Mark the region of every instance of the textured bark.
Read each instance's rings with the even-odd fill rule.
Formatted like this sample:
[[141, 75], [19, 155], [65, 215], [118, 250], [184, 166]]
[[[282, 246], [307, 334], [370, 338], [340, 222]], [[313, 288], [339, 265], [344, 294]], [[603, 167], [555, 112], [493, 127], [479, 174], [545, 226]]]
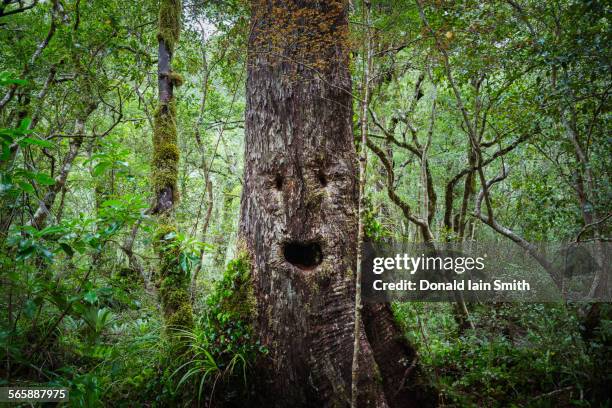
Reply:
[[[465, 235], [466, 222], [467, 222], [466, 218], [468, 209], [468, 205], [470, 201], [471, 201], [475, 191], [475, 172], [469, 172], [466, 177], [465, 181], [464, 186], [463, 198], [461, 208], [459, 215], [459, 220], [458, 225], [455, 226], [455, 231], [458, 235], [460, 240], [463, 240]], [[470, 150], [468, 154], [468, 162], [470, 167], [474, 167], [476, 164], [476, 158], [470, 146]]]
[[359, 401], [359, 377], [361, 372], [359, 368], [361, 343], [360, 334], [363, 325], [362, 318], [362, 296], [361, 285], [363, 273], [362, 268], [362, 253], [364, 246], [364, 228], [365, 194], [367, 162], [367, 153], [368, 111], [370, 95], [370, 72], [373, 56], [370, 31], [369, 27], [370, 3], [364, 0], [361, 4], [363, 16], [362, 20], [364, 25], [364, 38], [362, 86], [362, 93], [360, 125], [361, 133], [361, 146], [359, 156], [358, 208], [358, 223], [356, 264], [354, 320], [352, 370], [351, 377], [351, 408], [357, 408]]
[[[348, 407], [350, 400], [354, 313], [354, 277], [357, 242], [357, 160], [353, 143], [351, 81], [348, 69], [347, 34], [347, 1], [306, 2], [254, 1], [247, 84], [246, 140], [244, 189], [242, 197], [240, 233], [250, 253], [256, 308], [255, 327], [261, 342], [270, 349], [269, 358], [262, 362], [257, 394], [269, 407]], [[402, 382], [397, 373], [405, 373], [414, 355], [413, 350], [386, 348], [383, 344], [394, 344], [400, 338], [388, 310], [367, 320], [374, 323], [389, 322], [388, 332], [382, 333], [387, 342], [370, 342], [363, 324], [360, 333], [359, 407], [422, 406], [421, 395], [406, 385], [413, 385], [410, 380]], [[389, 384], [400, 385], [391, 392]]]

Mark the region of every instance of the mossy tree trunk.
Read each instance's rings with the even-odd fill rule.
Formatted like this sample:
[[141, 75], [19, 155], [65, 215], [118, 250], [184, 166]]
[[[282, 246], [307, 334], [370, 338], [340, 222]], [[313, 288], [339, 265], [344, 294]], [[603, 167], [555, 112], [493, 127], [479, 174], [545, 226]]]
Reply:
[[[348, 1], [289, 1], [253, 0], [247, 87], [245, 172], [241, 211], [240, 233], [250, 254], [256, 311], [255, 326], [259, 339], [271, 352], [261, 364], [257, 394], [269, 407], [344, 407], [350, 404], [351, 392], [358, 201], [357, 162], [352, 129], [352, 100], [348, 50]], [[359, 335], [358, 407], [407, 407], [432, 405], [430, 394], [418, 382], [415, 350], [403, 341], [387, 305], [371, 305], [365, 308]]]
[[191, 327], [192, 323], [192, 311], [188, 293], [189, 278], [179, 265], [180, 250], [175, 241], [177, 233], [174, 209], [178, 199], [178, 189], [177, 185], [179, 156], [174, 88], [180, 84], [180, 76], [172, 71], [171, 66], [173, 54], [180, 35], [181, 15], [181, 0], [161, 0], [159, 18], [158, 45], [158, 80], [159, 96], [158, 105], [154, 118], [152, 176], [154, 199], [152, 211], [157, 217], [159, 226], [153, 243], [160, 258], [158, 276], [159, 293], [167, 329]]

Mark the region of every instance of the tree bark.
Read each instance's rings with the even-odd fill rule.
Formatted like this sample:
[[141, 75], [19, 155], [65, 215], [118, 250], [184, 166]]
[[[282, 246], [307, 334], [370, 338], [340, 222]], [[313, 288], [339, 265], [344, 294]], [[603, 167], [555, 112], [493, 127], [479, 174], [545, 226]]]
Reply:
[[369, 1], [363, 0], [361, 4], [363, 17], [362, 21], [365, 29], [364, 36], [361, 114], [360, 120], [361, 138], [361, 144], [359, 156], [358, 208], [358, 221], [355, 288], [353, 343], [352, 371], [351, 376], [351, 408], [357, 408], [359, 400], [359, 377], [361, 373], [359, 365], [361, 345], [360, 333], [363, 327], [362, 316], [362, 298], [361, 285], [363, 272], [362, 267], [362, 254], [364, 242], [364, 207], [367, 164], [367, 153], [368, 111], [370, 95], [370, 71], [373, 57], [372, 51], [369, 15], [371, 5]]
[[176, 106], [174, 96], [174, 87], [181, 84], [182, 78], [171, 70], [171, 64], [176, 44], [179, 40], [182, 10], [180, 0], [162, 0], [160, 4], [158, 36], [158, 106], [154, 116], [153, 143], [152, 181], [155, 201], [151, 212], [157, 216], [158, 226], [154, 241], [155, 247], [160, 260], [157, 279], [160, 299], [165, 319], [166, 329], [170, 331], [180, 328], [189, 328], [193, 322], [192, 309], [189, 294], [189, 277], [179, 266], [180, 248], [175, 244], [177, 229], [174, 214], [174, 208], [178, 201], [178, 190], [177, 186], [179, 155], [176, 121]]
[[[342, 407], [350, 405], [354, 314], [354, 272], [356, 268], [358, 191], [356, 151], [353, 145], [351, 80], [349, 71], [347, 1], [254, 1], [248, 63], [244, 189], [241, 204], [240, 235], [250, 255], [255, 303], [255, 328], [261, 342], [270, 349], [269, 358], [262, 362], [258, 394], [268, 407]], [[414, 370], [408, 370], [416, 352], [401, 340], [388, 307], [371, 309], [374, 316], [364, 320], [359, 334], [360, 344], [358, 390], [358, 407], [407, 407], [432, 405], [428, 394], [416, 384]], [[386, 323], [379, 340], [368, 338], [367, 321], [375, 325]]]

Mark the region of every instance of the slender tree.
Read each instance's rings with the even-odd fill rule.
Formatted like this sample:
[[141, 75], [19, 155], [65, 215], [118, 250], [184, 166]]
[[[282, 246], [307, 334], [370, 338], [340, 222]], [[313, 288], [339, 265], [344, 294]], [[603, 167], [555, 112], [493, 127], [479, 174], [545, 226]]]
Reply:
[[154, 242], [160, 259], [158, 275], [159, 292], [167, 328], [188, 327], [192, 324], [192, 311], [189, 296], [189, 278], [179, 265], [180, 248], [176, 244], [177, 229], [174, 214], [174, 208], [179, 199], [177, 186], [179, 154], [177, 143], [176, 108], [174, 88], [181, 84], [181, 77], [172, 71], [171, 64], [176, 45], [179, 39], [181, 20], [181, 0], [162, 0], [160, 5], [158, 35], [158, 106], [154, 116], [153, 145], [152, 179], [154, 198], [152, 213], [157, 215], [159, 225]]
[[362, 255], [364, 239], [365, 185], [366, 185], [367, 157], [368, 110], [370, 95], [370, 70], [372, 63], [372, 50], [369, 13], [371, 5], [369, 1], [364, 0], [361, 5], [362, 9], [362, 19], [364, 26], [363, 66], [360, 128], [361, 134], [361, 149], [359, 157], [358, 211], [357, 258], [355, 284], [355, 299], [354, 318], [353, 351], [351, 382], [351, 407], [357, 408], [359, 394], [358, 383], [360, 371], [359, 364], [359, 359], [361, 342], [359, 336], [362, 324], [362, 295], [361, 291], [362, 273]]

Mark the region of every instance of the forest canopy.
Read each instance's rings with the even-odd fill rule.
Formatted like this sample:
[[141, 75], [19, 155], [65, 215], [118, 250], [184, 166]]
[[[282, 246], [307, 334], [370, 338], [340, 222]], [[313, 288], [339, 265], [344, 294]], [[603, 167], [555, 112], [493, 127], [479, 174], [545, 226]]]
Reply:
[[[69, 400], [59, 406], [351, 407], [474, 406], [600, 407], [610, 405], [610, 256], [611, 178], [612, 6], [609, 1], [463, 0], [365, 0], [361, 1], [193, 0], [2, 0], [0, 10], [0, 387], [61, 387], [69, 390]], [[409, 302], [361, 305], [363, 242], [401, 242], [430, 245], [482, 242], [514, 245], [534, 260], [563, 289], [552, 254], [542, 250], [544, 243], [598, 247], [595, 276], [579, 276], [595, 301], [544, 303]]]

